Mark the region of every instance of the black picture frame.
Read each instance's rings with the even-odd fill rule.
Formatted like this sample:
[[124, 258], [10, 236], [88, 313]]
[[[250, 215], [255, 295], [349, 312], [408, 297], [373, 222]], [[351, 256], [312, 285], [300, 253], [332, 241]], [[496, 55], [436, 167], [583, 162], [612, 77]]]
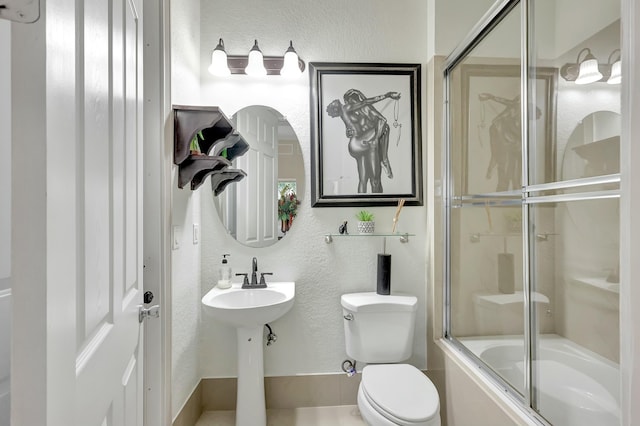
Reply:
[[[405, 199], [405, 205], [423, 206], [421, 126], [421, 64], [339, 63], [310, 62], [309, 67], [310, 76], [311, 142], [311, 207], [380, 206], [397, 205], [399, 199]], [[328, 113], [328, 106], [332, 111], [333, 116]]]
[[[517, 103], [518, 121], [520, 108], [519, 100], [521, 81], [521, 65], [466, 64], [461, 67], [462, 117], [462, 138], [464, 145], [462, 152], [462, 195], [511, 191], [520, 191], [520, 179], [511, 179], [506, 189], [500, 181], [492, 150], [490, 133], [493, 120], [507, 111], [505, 105], [494, 101], [495, 107], [488, 108], [482, 105], [492, 101], [483, 94], [488, 94]], [[537, 111], [536, 128], [536, 140], [531, 140], [530, 156], [535, 153], [535, 157], [546, 159], [529, 168], [530, 183], [544, 183], [554, 181], [556, 176], [556, 145], [555, 136], [558, 68], [537, 66], [534, 70], [535, 80], [535, 99]], [[519, 176], [520, 172], [516, 170], [515, 174]]]

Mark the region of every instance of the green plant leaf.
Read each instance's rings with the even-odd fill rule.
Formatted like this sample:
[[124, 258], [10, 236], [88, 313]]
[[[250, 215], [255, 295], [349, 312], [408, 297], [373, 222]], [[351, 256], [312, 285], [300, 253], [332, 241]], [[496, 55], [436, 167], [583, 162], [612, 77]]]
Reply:
[[356, 214], [356, 218], [361, 221], [366, 222], [373, 221], [374, 219], [374, 214], [371, 212], [365, 210], [361, 210]]

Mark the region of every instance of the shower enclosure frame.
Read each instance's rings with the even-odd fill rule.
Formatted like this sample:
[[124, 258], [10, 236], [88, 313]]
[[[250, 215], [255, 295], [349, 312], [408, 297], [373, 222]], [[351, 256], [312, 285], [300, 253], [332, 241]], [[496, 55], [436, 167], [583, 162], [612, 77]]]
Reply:
[[[535, 280], [535, 271], [531, 266], [534, 245], [531, 222], [534, 212], [530, 212], [530, 207], [558, 202], [620, 198], [620, 173], [539, 184], [530, 184], [528, 171], [529, 157], [530, 120], [531, 77], [528, 72], [535, 64], [529, 53], [533, 50], [533, 39], [531, 35], [534, 1], [528, 0], [503, 0], [495, 3], [458, 47], [446, 58], [443, 67], [443, 96], [444, 100], [443, 125], [444, 142], [442, 163], [443, 177], [443, 228], [444, 244], [443, 269], [444, 289], [443, 330], [444, 338], [469, 360], [487, 379], [520, 408], [536, 423], [546, 425], [551, 424], [533, 407], [537, 406], [535, 385], [533, 379], [536, 375], [535, 365], [531, 360], [537, 358], [534, 326], [537, 322], [536, 310], [531, 302], [532, 284]], [[524, 394], [520, 394], [515, 387], [494, 371], [456, 338], [452, 331], [451, 258], [451, 210], [474, 204], [493, 204], [504, 206], [520, 206], [522, 213], [522, 254], [523, 268], [522, 273], [524, 317]], [[520, 95], [521, 101], [522, 189], [510, 191], [508, 195], [520, 198], [500, 201], [488, 194], [455, 196], [453, 191], [451, 117], [451, 73], [484, 38], [508, 15], [520, 4], [521, 42], [520, 72], [521, 82]], [[544, 192], [602, 184], [616, 184], [617, 188], [572, 194], [538, 195]]]

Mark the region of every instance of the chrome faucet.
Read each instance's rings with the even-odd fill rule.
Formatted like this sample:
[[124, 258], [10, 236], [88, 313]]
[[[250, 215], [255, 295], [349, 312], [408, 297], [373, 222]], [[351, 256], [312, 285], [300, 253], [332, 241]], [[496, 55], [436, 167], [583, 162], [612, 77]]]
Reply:
[[250, 286], [254, 286], [258, 285], [257, 276], [258, 267], [257, 264], [257, 258], [253, 256], [252, 263], [252, 268], [251, 281]]
[[252, 260], [251, 277], [250, 282], [248, 278], [249, 273], [236, 273], [236, 276], [244, 276], [243, 280], [242, 289], [266, 288], [267, 286], [264, 275], [274, 275], [271, 273], [261, 273], [260, 281], [259, 282], [257, 276], [258, 272], [257, 260], [254, 256]]

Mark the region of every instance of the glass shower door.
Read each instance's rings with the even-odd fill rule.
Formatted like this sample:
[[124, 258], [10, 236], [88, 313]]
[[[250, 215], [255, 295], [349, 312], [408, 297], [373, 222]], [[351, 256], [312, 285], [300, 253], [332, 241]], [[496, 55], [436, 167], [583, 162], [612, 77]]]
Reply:
[[[532, 8], [528, 56], [532, 72], [529, 80], [530, 120], [528, 153], [531, 165], [525, 195], [530, 221], [530, 285], [532, 292], [548, 295], [550, 302], [547, 306], [531, 303], [532, 330], [531, 395], [532, 407], [551, 423], [559, 425], [616, 425], [620, 423], [619, 394], [619, 277], [620, 89], [613, 64], [620, 60], [620, 0], [599, 1], [596, 10], [578, 7], [569, 9], [553, 0], [537, 0]], [[550, 105], [539, 86], [542, 69], [556, 69], [557, 73], [554, 102]], [[540, 115], [544, 116], [544, 111], [553, 111], [553, 132], [539, 126]], [[591, 57], [594, 63], [590, 76], [587, 62]], [[567, 15], [570, 11], [572, 25], [567, 27]]]
[[524, 360], [525, 332], [523, 269], [523, 238], [521, 188], [522, 184], [521, 75], [521, 6], [515, 3], [481, 40], [477, 42], [450, 72], [450, 137], [454, 142], [450, 144], [452, 205], [449, 217], [450, 267], [450, 333], [473, 355], [485, 363], [491, 373], [505, 382], [520, 395], [525, 395], [524, 373], [516, 367]]
[[497, 3], [465, 44], [446, 60], [444, 76], [447, 101], [446, 190], [446, 337], [488, 373], [488, 378], [522, 404], [523, 409], [542, 422], [565, 426], [614, 425], [620, 422], [619, 371], [619, 302], [620, 78], [620, 0], [598, 1], [596, 7], [584, 7], [578, 1], [522, 0]]

